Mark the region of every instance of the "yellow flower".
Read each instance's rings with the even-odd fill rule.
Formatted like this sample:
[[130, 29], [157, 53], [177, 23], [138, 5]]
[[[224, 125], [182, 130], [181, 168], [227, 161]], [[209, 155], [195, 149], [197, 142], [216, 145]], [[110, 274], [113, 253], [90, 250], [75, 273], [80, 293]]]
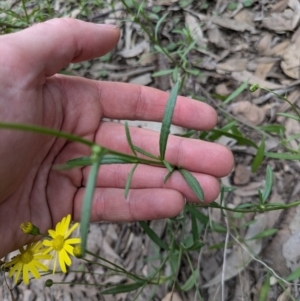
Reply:
[[29, 284], [29, 271], [36, 279], [40, 279], [40, 275], [38, 269], [43, 271], [47, 271], [49, 269], [38, 260], [44, 260], [51, 259], [51, 256], [44, 254], [44, 249], [43, 245], [41, 241], [37, 242], [26, 245], [25, 250], [23, 246], [18, 250], [21, 252], [10, 261], [4, 264], [4, 268], [10, 268], [9, 273], [9, 277], [11, 277], [15, 274], [14, 278], [14, 282], [17, 283], [19, 279], [22, 270], [22, 277], [25, 284]]
[[57, 261], [57, 256], [59, 260], [60, 269], [61, 267], [62, 272], [66, 273], [66, 265], [71, 266], [71, 260], [69, 254], [74, 256], [73, 250], [74, 248], [72, 245], [80, 243], [80, 238], [68, 238], [71, 234], [77, 227], [79, 223], [76, 223], [69, 229], [71, 218], [70, 213], [60, 221], [62, 222], [58, 222], [54, 230], [51, 229], [47, 231], [53, 240], [47, 240], [47, 239], [43, 241], [44, 246], [48, 247], [43, 254], [54, 253], [55, 258], [54, 262], [53, 273], [55, 273]]

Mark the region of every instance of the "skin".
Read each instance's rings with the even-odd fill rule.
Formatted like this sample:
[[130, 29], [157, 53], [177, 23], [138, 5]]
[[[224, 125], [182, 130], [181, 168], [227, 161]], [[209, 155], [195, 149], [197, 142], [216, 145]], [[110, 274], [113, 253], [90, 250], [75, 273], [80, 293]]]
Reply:
[[[97, 25], [73, 19], [53, 19], [17, 33], [0, 36], [0, 121], [33, 124], [69, 132], [121, 152], [131, 153], [127, 142], [123, 125], [100, 121], [103, 117], [116, 119], [162, 121], [168, 93], [147, 87], [121, 83], [96, 81], [83, 78], [56, 74], [64, 67], [73, 62], [80, 62], [104, 55], [116, 45], [120, 34], [119, 29], [113, 26]], [[72, 158], [91, 155], [89, 148], [80, 144], [49, 136], [33, 133], [0, 129], [0, 235], [1, 239], [0, 258], [31, 241], [33, 236], [23, 234], [19, 227], [22, 222], [30, 221], [44, 232], [53, 227], [64, 216], [71, 213], [75, 221], [79, 221], [83, 196], [89, 168], [74, 169], [67, 171], [57, 171], [52, 168], [54, 164], [61, 164]], [[91, 217], [91, 221], [128, 221], [158, 219], [175, 216], [182, 210], [185, 198], [196, 203], [197, 198], [179, 174], [175, 172], [164, 186], [163, 180], [167, 172], [165, 168], [139, 165], [133, 177], [132, 186], [127, 199], [124, 199], [124, 186], [131, 166], [123, 165], [101, 166], [98, 176]], [[233, 166], [233, 156], [227, 148], [214, 143], [169, 136], [165, 160], [190, 170], [199, 181], [204, 191], [205, 202], [212, 202], [219, 194], [219, 178], [228, 174]], [[216, 112], [206, 104], [179, 96], [173, 117], [174, 124], [199, 130], [208, 130], [215, 126], [217, 119]], [[152, 131], [131, 127], [130, 131], [134, 144], [158, 156], [159, 148], [159, 134]]]

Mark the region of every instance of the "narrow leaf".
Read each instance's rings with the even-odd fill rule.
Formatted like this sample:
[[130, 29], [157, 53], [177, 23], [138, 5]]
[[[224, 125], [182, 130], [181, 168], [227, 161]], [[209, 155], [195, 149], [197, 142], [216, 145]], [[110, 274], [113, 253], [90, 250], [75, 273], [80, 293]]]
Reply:
[[83, 201], [81, 217], [80, 226], [81, 244], [82, 254], [84, 257], [86, 250], [87, 238], [88, 234], [89, 224], [90, 222], [91, 208], [93, 200], [95, 187], [97, 177], [99, 168], [99, 163], [95, 161], [92, 165], [88, 178]]
[[297, 279], [297, 281], [300, 277], [300, 267], [298, 268], [289, 275], [285, 280], [289, 282], [293, 281]]
[[137, 156], [134, 146], [132, 142], [132, 141], [129, 129], [128, 123], [126, 120], [125, 125], [125, 129], [127, 141], [131, 149], [131, 150], [135, 156]]
[[127, 198], [131, 183], [133, 174], [134, 174], [134, 172], [136, 169], [138, 165], [139, 164], [135, 164], [133, 168], [131, 170], [127, 178], [125, 188], [125, 195], [124, 193], [125, 198]]
[[173, 73], [174, 69], [164, 69], [166, 70], [161, 70], [153, 73], [152, 76], [153, 77], [157, 77], [166, 75], [171, 74]]
[[251, 166], [252, 172], [256, 172], [259, 167], [261, 164], [264, 158], [265, 144], [265, 140], [264, 137], [258, 149], [257, 150], [255, 158], [254, 158]]
[[243, 92], [248, 86], [248, 81], [245, 82], [239, 87], [228, 96], [223, 103], [223, 104], [227, 104], [231, 101], [233, 100]]
[[145, 232], [153, 242], [162, 248], [162, 249], [167, 250], [169, 249], [168, 245], [162, 240], [159, 237], [149, 226], [145, 221], [140, 221], [139, 223], [141, 227], [142, 227]]
[[220, 136], [226, 136], [235, 139], [239, 145], [243, 145], [252, 146], [255, 148], [258, 148], [256, 144], [252, 141], [248, 139], [238, 135], [232, 134], [234, 133], [230, 133], [220, 130], [214, 129], [210, 131], [213, 133], [218, 133], [222, 135]]
[[265, 156], [271, 158], [277, 159], [290, 160], [300, 160], [300, 154], [283, 153], [277, 153], [269, 152], [265, 152]]
[[101, 291], [101, 294], [105, 295], [106, 294], [113, 294], [111, 295], [122, 293], [130, 292], [136, 290], [144, 285], [145, 285], [146, 282], [139, 281], [131, 284], [123, 284]]
[[278, 229], [272, 228], [265, 230], [250, 238], [247, 240], [252, 240], [259, 239], [271, 236], [277, 233], [278, 231]]
[[198, 270], [196, 268], [192, 273], [191, 275], [184, 284], [180, 287], [181, 291], [187, 292], [187, 291], [191, 290], [193, 286], [197, 283], [198, 274]]
[[178, 81], [174, 86], [171, 92], [168, 100], [167, 103], [162, 122], [162, 126], [161, 128], [159, 144], [160, 146], [160, 156], [161, 160], [164, 160], [167, 143], [168, 137], [170, 133], [170, 128], [174, 111], [175, 106], [180, 82]]
[[200, 201], [204, 202], [204, 194], [202, 189], [197, 179], [187, 170], [183, 169], [179, 169], [179, 171], [188, 184]]
[[158, 157], [140, 148], [136, 146], [134, 146], [135, 151], [139, 153], [140, 153], [145, 156], [153, 159], [158, 160]]
[[266, 202], [272, 190], [273, 184], [273, 178], [274, 180], [273, 172], [270, 166], [268, 165], [266, 169], [266, 181], [263, 192], [262, 193], [262, 199], [264, 203]]
[[166, 184], [166, 183], [175, 170], [174, 168], [173, 170], [169, 171], [167, 175], [165, 176], [164, 180], [164, 184]]

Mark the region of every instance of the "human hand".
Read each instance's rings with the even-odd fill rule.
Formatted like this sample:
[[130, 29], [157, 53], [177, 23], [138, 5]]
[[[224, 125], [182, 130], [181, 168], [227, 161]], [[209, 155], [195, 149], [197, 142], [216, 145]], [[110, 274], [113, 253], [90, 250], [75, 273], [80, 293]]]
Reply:
[[[32, 124], [51, 128], [71, 133], [118, 151], [130, 153], [124, 127], [120, 124], [100, 121], [104, 117], [116, 119], [161, 121], [168, 97], [167, 93], [151, 88], [121, 83], [96, 81], [83, 78], [55, 74], [71, 62], [78, 62], [91, 59], [105, 54], [115, 46], [119, 38], [119, 30], [115, 27], [91, 24], [72, 19], [53, 19], [17, 33], [0, 36], [0, 122], [8, 122]], [[38, 226], [43, 232], [52, 227], [64, 216], [70, 212], [75, 220], [79, 220], [89, 167], [81, 168], [61, 172], [51, 168], [56, 164], [62, 164], [72, 158], [90, 155], [90, 149], [83, 145], [50, 136], [18, 131], [0, 130], [0, 235], [1, 239], [0, 258], [31, 241], [31, 237], [23, 234], [19, 228], [21, 223], [29, 221]], [[142, 165], [138, 166], [133, 177], [128, 198], [124, 199], [124, 187], [131, 165], [107, 165], [101, 167], [97, 180], [91, 218], [92, 221], [126, 221], [155, 219], [175, 216], [183, 209], [185, 197], [191, 201], [197, 201], [196, 197], [179, 173], [175, 172], [164, 185], [163, 180], [168, 171], [164, 168]], [[205, 197], [205, 202], [212, 202], [219, 194], [219, 178], [229, 173], [233, 165], [233, 158], [231, 152], [223, 146], [203, 141], [170, 136], [166, 153], [166, 161], [191, 171], [201, 184]], [[173, 117], [173, 123], [184, 127], [202, 130], [210, 129], [215, 125], [217, 118], [215, 111], [209, 106], [203, 103], [183, 97], [178, 97]], [[158, 156], [159, 150], [159, 133], [131, 127], [130, 131], [134, 144]]]

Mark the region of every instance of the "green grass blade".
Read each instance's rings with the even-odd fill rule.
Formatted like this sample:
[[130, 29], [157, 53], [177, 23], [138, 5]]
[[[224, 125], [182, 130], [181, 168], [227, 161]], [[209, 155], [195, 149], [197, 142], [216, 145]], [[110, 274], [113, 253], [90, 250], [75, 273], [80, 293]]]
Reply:
[[134, 146], [132, 142], [132, 141], [129, 129], [128, 123], [126, 120], [125, 125], [125, 129], [127, 141], [134, 155], [137, 156]]
[[264, 137], [258, 149], [257, 150], [256, 154], [253, 160], [251, 167], [252, 172], [256, 172], [259, 167], [261, 164], [264, 158], [265, 146], [265, 140]]
[[90, 220], [91, 210], [94, 194], [96, 181], [99, 169], [99, 163], [95, 161], [92, 165], [91, 169], [89, 174], [83, 201], [80, 226], [81, 244], [82, 254], [84, 257], [86, 250], [86, 248], [88, 232]]
[[202, 189], [197, 179], [187, 170], [183, 169], [179, 169], [179, 171], [183, 177], [186, 181], [187, 183], [191, 188], [200, 201], [204, 202], [204, 194]]
[[174, 86], [171, 92], [168, 100], [167, 103], [162, 122], [162, 126], [161, 128], [159, 144], [160, 146], [160, 156], [161, 160], [164, 160], [167, 143], [168, 137], [170, 133], [170, 128], [174, 111], [175, 106], [178, 92], [180, 83], [179, 80]]
[[162, 240], [159, 237], [149, 226], [145, 221], [140, 221], [139, 223], [141, 227], [142, 227], [145, 232], [153, 242], [162, 248], [162, 249], [167, 250], [169, 249], [168, 245]]
[[266, 152], [265, 151], [265, 156], [269, 158], [277, 159], [290, 160], [300, 160], [300, 154], [283, 153]]
[[134, 172], [136, 169], [138, 165], [139, 164], [135, 164], [133, 168], [131, 170], [127, 178], [125, 187], [125, 191], [124, 195], [126, 199], [128, 195], [128, 194], [131, 184], [132, 179]]
[[273, 178], [274, 180], [273, 172], [270, 166], [268, 165], [266, 169], [266, 181], [263, 192], [262, 193], [262, 199], [264, 203], [266, 202], [272, 190], [273, 184]]
[[241, 94], [248, 86], [248, 81], [245, 82], [239, 87], [234, 91], [224, 100], [223, 104], [227, 104]]

